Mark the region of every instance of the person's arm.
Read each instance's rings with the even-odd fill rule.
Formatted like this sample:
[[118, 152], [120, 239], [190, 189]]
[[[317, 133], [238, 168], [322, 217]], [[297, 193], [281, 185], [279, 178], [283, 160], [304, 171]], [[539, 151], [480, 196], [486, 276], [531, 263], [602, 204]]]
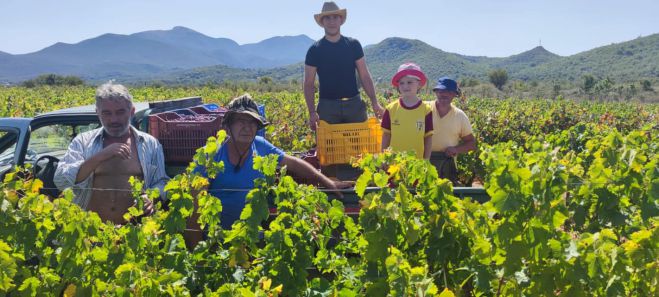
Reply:
[[377, 100], [374, 84], [369, 71], [366, 64], [364, 56], [355, 62], [361, 83], [365, 91], [371, 102], [372, 107], [375, 114], [378, 118], [381, 118], [384, 112], [384, 110]]
[[445, 151], [448, 156], [453, 157], [461, 153], [465, 153], [476, 149], [476, 141], [473, 135], [472, 128], [468, 118], [461, 110], [459, 114], [461, 123], [460, 144], [453, 147], [448, 147]]
[[423, 155], [424, 159], [429, 160], [432, 152], [432, 134], [424, 137], [424, 151]]
[[389, 109], [385, 109], [385, 111], [382, 117], [381, 126], [381, 127], [383, 131], [382, 141], [382, 145], [381, 150], [383, 151], [389, 147], [391, 142], [391, 125], [390, 118]]
[[313, 66], [305, 65], [304, 72], [303, 91], [307, 107], [309, 114], [309, 126], [311, 130], [315, 131], [319, 117], [316, 110], [315, 101], [315, 80], [317, 68]]
[[62, 191], [68, 188], [72, 189], [74, 196], [73, 202], [86, 210], [91, 196], [91, 190], [93, 178], [93, 172], [80, 174], [81, 167], [91, 153], [97, 151], [97, 143], [94, 142], [95, 133], [81, 133], [72, 140], [65, 154], [58, 164], [53, 180], [57, 188]]
[[[330, 179], [321, 173], [313, 167], [308, 163], [298, 158], [284, 154], [281, 164], [287, 166], [288, 170], [300, 176], [311, 177], [312, 180], [319, 183], [325, 187], [325, 188], [334, 190], [339, 189], [347, 188], [352, 186], [354, 184], [347, 182], [339, 181], [335, 181]], [[342, 196], [340, 192], [336, 192], [340, 196]]]
[[470, 151], [476, 150], [477, 146], [476, 145], [476, 140], [473, 134], [469, 134], [461, 138], [462, 144], [461, 142], [459, 153], [466, 153]]
[[157, 140], [153, 139], [153, 142], [148, 142], [149, 146], [144, 148], [152, 153], [148, 162], [146, 165], [147, 171], [144, 176], [146, 189], [158, 188], [160, 196], [156, 201], [151, 201], [146, 193], [142, 194], [142, 199], [144, 199], [144, 208], [143, 206], [144, 215], [152, 215], [155, 211], [155, 202], [159, 201], [163, 203], [168, 199], [164, 189], [166, 184], [170, 180], [166, 173], [164, 159], [163, 148]]
[[76, 137], [70, 144], [67, 151], [63, 157], [59, 162], [54, 177], [54, 182], [59, 190], [63, 190], [67, 188], [72, 188], [76, 186], [83, 187], [87, 186], [88, 181], [84, 180], [82, 183], [76, 182], [76, 178], [81, 165], [84, 161], [84, 144], [80, 136]]
[[152, 181], [146, 186], [149, 188], [158, 188], [160, 192], [161, 197], [162, 201], [167, 199], [166, 193], [164, 190], [166, 184], [170, 179], [166, 172], [166, 164], [165, 166], [163, 147], [156, 141], [154, 149], [155, 153], [151, 157], [151, 161], [149, 165], [153, 166], [153, 172], [151, 172], [152, 175], [149, 180]]
[[431, 111], [426, 114], [425, 119], [425, 123], [424, 146], [424, 150], [423, 155], [424, 159], [429, 160], [432, 152], [432, 136], [434, 132], [432, 111]]
[[126, 144], [115, 143], [108, 146], [90, 158], [86, 160], [81, 164], [76, 176], [75, 183], [79, 183], [84, 180], [86, 180], [101, 163], [115, 156], [124, 159], [130, 158], [131, 151], [130, 146]]
[[92, 144], [86, 144], [82, 137], [78, 135], [71, 143], [65, 155], [59, 163], [55, 175], [54, 182], [61, 191], [67, 188], [83, 188], [87, 187], [91, 176], [96, 167], [102, 162], [114, 156], [119, 156], [125, 159], [130, 156], [130, 146], [119, 144], [112, 144], [86, 160], [84, 152], [86, 147]]
[[476, 149], [476, 142], [475, 138], [472, 133], [461, 138], [461, 142], [459, 145], [451, 147], [446, 148], [445, 152], [448, 156], [453, 157], [458, 155], [459, 154], [468, 152]]
[[382, 145], [381, 150], [383, 151], [387, 149], [390, 145], [391, 138], [391, 134], [386, 132], [383, 132], [382, 137]]

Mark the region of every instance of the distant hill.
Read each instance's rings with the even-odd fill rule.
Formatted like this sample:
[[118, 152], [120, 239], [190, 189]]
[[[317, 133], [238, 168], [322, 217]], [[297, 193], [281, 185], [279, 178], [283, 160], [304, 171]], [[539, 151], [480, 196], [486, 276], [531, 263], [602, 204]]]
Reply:
[[187, 28], [178, 26], [170, 30], [147, 31], [133, 34], [131, 36], [157, 41], [173, 47], [184, 48], [194, 52], [201, 52], [213, 58], [215, 63], [205, 63], [204, 66], [220, 64], [227, 66], [242, 68], [271, 68], [295, 63], [303, 59], [307, 49], [314, 41], [305, 35], [289, 36], [277, 36], [255, 43], [240, 45], [229, 38], [213, 38]]
[[131, 34], [130, 36], [151, 40], [167, 44], [173, 46], [209, 52], [217, 50], [235, 51], [240, 49], [240, 45], [231, 39], [225, 38], [213, 38], [188, 28], [180, 26], [176, 26], [170, 30], [155, 30], [147, 31]]
[[[257, 43], [240, 45], [231, 39], [210, 37], [185, 27], [175, 27], [170, 30], [145, 31], [129, 35], [106, 34], [74, 44], [58, 43], [37, 52], [23, 55], [13, 55], [0, 52], [0, 82], [17, 82], [45, 73], [53, 73], [65, 75], [77, 75], [94, 82], [114, 77], [123, 81], [159, 81], [169, 83], [203, 83], [224, 81], [254, 80], [263, 76], [268, 76], [276, 80], [302, 79], [304, 55], [314, 40], [304, 35], [273, 37]], [[602, 77], [609, 77], [617, 81], [630, 81], [648, 78], [659, 78], [659, 33], [629, 41], [604, 46], [566, 57], [557, 55], [540, 46], [516, 55], [500, 58], [462, 55], [443, 51], [418, 40], [392, 37], [364, 48], [369, 68], [376, 82], [387, 83], [401, 63], [412, 61], [418, 63], [430, 77], [451, 76], [458, 79], [471, 78], [486, 80], [489, 71], [500, 68], [507, 70], [510, 79], [529, 80], [577, 80], [586, 74]]]
[[365, 56], [370, 70], [374, 80], [383, 81], [389, 81], [397, 69], [399, 65], [405, 62], [414, 62], [420, 65], [424, 72], [431, 77], [435, 77], [441, 74], [459, 77], [478, 77], [488, 70], [484, 64], [475, 63], [460, 55], [446, 52], [435, 48], [421, 41], [399, 38], [387, 38], [381, 42], [365, 49]]
[[270, 68], [287, 65], [303, 60], [307, 49], [314, 41], [305, 35], [274, 37], [258, 43], [241, 45], [230, 39], [224, 38], [213, 38], [184, 27], [175, 27], [170, 30], [145, 31], [129, 35], [106, 34], [74, 44], [58, 43], [33, 53], [18, 55], [0, 54], [0, 81], [20, 81], [45, 73], [53, 73], [65, 75], [77, 75], [89, 80], [101, 80], [109, 78], [146, 78], [180, 70], [220, 64], [238, 68]]
[[295, 36], [288, 36], [284, 37], [280, 36], [266, 39], [258, 43], [248, 44], [241, 45], [241, 49], [247, 54], [257, 56], [265, 56], [272, 60], [276, 65], [280, 66], [298, 63], [304, 60], [307, 50], [314, 41], [305, 35], [299, 35]]
[[420, 41], [396, 38], [390, 38], [365, 50], [369, 66], [375, 76], [391, 76], [399, 64], [404, 61], [417, 61], [432, 78], [447, 75], [459, 78], [471, 78], [486, 79], [488, 71], [499, 68], [506, 69], [511, 79], [530, 80], [575, 80], [586, 74], [604, 77], [609, 76], [619, 81], [637, 80], [643, 78], [659, 78], [659, 33], [650, 36], [638, 38], [630, 41], [601, 47], [574, 55], [566, 57], [562, 57], [552, 53], [540, 46], [523, 53], [504, 58], [474, 57], [448, 53], [432, 47]]
[[585, 74], [589, 74], [599, 77], [610, 77], [616, 81], [630, 81], [642, 78], [659, 78], [659, 34], [654, 34], [649, 36], [637, 38], [629, 41], [600, 47], [570, 56], [561, 58], [537, 67], [537, 69], [527, 68], [516, 72], [516, 77], [531, 77], [538, 80], [551, 79], [564, 79], [571, 80], [578, 79]]
[[[600, 77], [610, 77], [616, 81], [628, 81], [659, 77], [659, 33], [650, 36], [638, 38], [634, 40], [601, 47], [567, 57], [557, 55], [540, 46], [519, 54], [503, 58], [494, 58], [478, 56], [468, 56], [445, 52], [421, 41], [401, 38], [388, 38], [377, 44], [367, 46], [364, 51], [370, 71], [375, 82], [388, 83], [400, 64], [410, 61], [418, 63], [430, 78], [434, 79], [443, 76], [450, 76], [458, 79], [471, 78], [486, 80], [489, 71], [500, 68], [506, 69], [511, 79], [528, 80], [555, 80], [572, 81], [580, 79], [582, 75], [589, 74]], [[205, 67], [200, 70], [194, 69], [167, 75], [165, 81], [176, 82], [179, 78], [183, 81], [193, 82], [195, 77], [201, 82], [217, 81], [218, 77], [213, 77], [213, 73], [222, 72], [222, 77], [236, 79], [240, 77], [254, 80], [262, 76], [269, 76], [275, 79], [288, 80], [293, 79], [302, 80], [303, 66], [300, 62], [291, 68], [281, 68], [248, 72], [223, 66]], [[300, 69], [292, 73], [290, 69]], [[185, 73], [181, 78], [176, 76]], [[281, 69], [288, 69], [283, 73]]]
[[[539, 46], [517, 55], [515, 55], [505, 58], [483, 60], [483, 62], [488, 64], [489, 68], [498, 68], [505, 69], [511, 74], [515, 75], [515, 78], [525, 80], [534, 79], [531, 74], [534, 72], [533, 70], [540, 66], [555, 62], [561, 59], [560, 56], [550, 52], [541, 46]], [[529, 75], [519, 73], [526, 70], [531, 70]]]
[[177, 71], [152, 78], [136, 80], [136, 83], [140, 84], [152, 81], [175, 85], [201, 84], [216, 83], [227, 81], [255, 81], [262, 77], [269, 77], [276, 81], [289, 81], [293, 79], [297, 80], [301, 82], [304, 69], [303, 63], [298, 63], [280, 67], [268, 69], [246, 69], [234, 68], [223, 65], [195, 68], [194, 69]]
[[[405, 62], [412, 61], [420, 65], [429, 77], [434, 78], [445, 75], [461, 78], [470, 77], [485, 79], [489, 68], [504, 67], [514, 69], [522, 69], [526, 67], [533, 67], [547, 62], [559, 57], [539, 47], [515, 56], [504, 58], [472, 57], [445, 52], [435, 48], [421, 41], [399, 38], [388, 38], [379, 43], [365, 48], [365, 54], [369, 68], [375, 82], [388, 83], [399, 65]], [[261, 76], [269, 76], [273, 78], [286, 80], [295, 79], [301, 80], [303, 74], [303, 65], [301, 62], [291, 69], [302, 69], [298, 73], [287, 71], [281, 72], [281, 68], [266, 70], [247, 72], [223, 66], [207, 67], [179, 72], [167, 75], [164, 80], [168, 82], [177, 82], [177, 74], [180, 80], [190, 82], [193, 76], [203, 82], [215, 81], [220, 77], [214, 77], [210, 74], [222, 72], [222, 77], [243, 77], [255, 79]]]

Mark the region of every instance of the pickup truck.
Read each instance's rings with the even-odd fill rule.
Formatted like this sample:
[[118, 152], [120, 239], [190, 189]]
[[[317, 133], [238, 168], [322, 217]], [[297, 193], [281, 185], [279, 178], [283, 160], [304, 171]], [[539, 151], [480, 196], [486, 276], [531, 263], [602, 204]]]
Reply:
[[[101, 127], [95, 111], [95, 105], [83, 106], [63, 109], [37, 115], [33, 118], [0, 118], [0, 179], [14, 166], [19, 165], [32, 164], [34, 174], [44, 182], [44, 193], [54, 197], [58, 196], [59, 192], [55, 187], [52, 179], [58, 160], [64, 156], [70, 143], [74, 137], [80, 133]], [[153, 114], [201, 105], [203, 100], [199, 97], [185, 98], [151, 103], [141, 102], [134, 103], [136, 111], [131, 124], [142, 131], [148, 132], [148, 116]], [[454, 194], [459, 197], [470, 197], [481, 202], [489, 200], [489, 197], [483, 188], [461, 187], [454, 187]], [[359, 211], [359, 200], [353, 189], [347, 189], [342, 192], [347, 214], [356, 215]], [[169, 176], [173, 176], [184, 171], [188, 164], [183, 162], [166, 161], [166, 170]], [[376, 188], [369, 188], [366, 192], [378, 190]]]

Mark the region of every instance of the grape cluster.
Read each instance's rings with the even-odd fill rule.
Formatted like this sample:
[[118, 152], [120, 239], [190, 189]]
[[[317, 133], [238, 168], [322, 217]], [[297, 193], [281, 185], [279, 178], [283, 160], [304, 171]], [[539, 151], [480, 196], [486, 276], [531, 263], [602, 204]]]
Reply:
[[170, 121], [175, 122], [209, 122], [213, 121], [218, 117], [214, 115], [180, 115], [180, 118], [174, 119]]

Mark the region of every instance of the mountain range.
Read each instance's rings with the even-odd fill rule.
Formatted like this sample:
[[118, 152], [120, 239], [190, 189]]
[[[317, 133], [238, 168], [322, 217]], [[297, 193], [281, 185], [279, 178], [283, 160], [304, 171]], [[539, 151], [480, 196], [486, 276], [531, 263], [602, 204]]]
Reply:
[[540, 46], [519, 54], [503, 58], [478, 57], [449, 53], [433, 47], [421, 41], [398, 38], [389, 38], [364, 50], [370, 70], [374, 78], [388, 79], [395, 73], [397, 66], [407, 61], [414, 61], [422, 67], [429, 77], [450, 76], [460, 78], [472, 78], [487, 80], [487, 73], [494, 69], [505, 69], [512, 79], [527, 80], [558, 80], [567, 81], [579, 79], [586, 74], [602, 77], [610, 77], [616, 81], [629, 81], [644, 78], [659, 78], [659, 33], [625, 42], [601, 47], [573, 55], [564, 57], [552, 53]]
[[215, 65], [224, 65], [236, 68], [270, 68], [295, 63], [303, 60], [309, 45], [314, 41], [305, 35], [273, 37], [257, 43], [240, 45], [231, 39], [223, 38], [213, 38], [184, 27], [175, 27], [170, 30], [158, 30], [141, 32], [129, 35], [106, 34], [74, 44], [57, 43], [34, 53], [15, 55], [0, 52], [0, 81], [15, 82], [31, 78], [44, 73], [51, 73], [81, 76], [88, 80], [102, 80], [110, 78], [119, 78], [124, 81], [133, 78], [146, 78], [183, 69]]
[[[175, 27], [170, 30], [158, 30], [141, 32], [129, 35], [106, 34], [74, 44], [58, 43], [33, 53], [16, 55], [0, 52], [0, 82], [18, 82], [45, 73], [79, 76], [90, 81], [99, 81], [114, 78], [124, 82], [138, 82], [157, 81], [180, 84], [228, 81], [253, 80], [263, 76], [268, 76], [276, 80], [301, 80], [303, 72], [303, 61], [307, 50], [314, 40], [304, 35], [273, 37], [257, 43], [240, 45], [231, 39], [210, 37], [185, 27]], [[576, 80], [586, 74], [602, 77], [610, 77], [617, 81], [628, 81], [650, 78], [659, 78], [659, 33], [628, 41], [604, 46], [569, 56], [559, 56], [540, 46], [519, 54], [502, 58], [463, 55], [443, 51], [418, 40], [391, 37], [373, 45], [366, 46], [364, 51], [369, 68], [376, 82], [387, 82], [401, 63], [411, 61], [419, 63], [429, 77], [450, 76], [460, 79], [465, 78], [487, 79], [487, 73], [494, 69], [506, 69], [511, 79], [528, 80]]]

